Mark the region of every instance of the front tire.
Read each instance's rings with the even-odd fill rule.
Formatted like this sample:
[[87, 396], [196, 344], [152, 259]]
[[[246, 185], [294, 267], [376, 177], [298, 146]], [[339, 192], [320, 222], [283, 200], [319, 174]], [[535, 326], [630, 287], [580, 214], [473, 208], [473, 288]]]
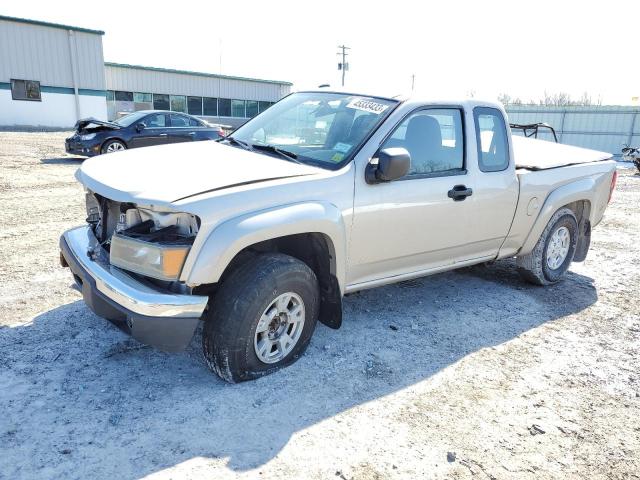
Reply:
[[109, 140], [102, 145], [101, 152], [102, 154], [111, 153], [122, 151], [126, 150], [126, 145], [122, 141], [118, 140]]
[[203, 353], [209, 368], [225, 380], [232, 383], [254, 379], [271, 373], [296, 361], [306, 349], [316, 326], [319, 307], [319, 288], [315, 274], [306, 264], [288, 255], [272, 253], [258, 255], [232, 272], [216, 293], [205, 316], [205, 323], [203, 331]]
[[559, 282], [568, 269], [573, 259], [577, 247], [578, 226], [575, 214], [569, 208], [561, 208], [551, 218], [532, 252], [516, 259], [517, 266], [521, 277], [532, 284], [541, 285], [549, 285]]

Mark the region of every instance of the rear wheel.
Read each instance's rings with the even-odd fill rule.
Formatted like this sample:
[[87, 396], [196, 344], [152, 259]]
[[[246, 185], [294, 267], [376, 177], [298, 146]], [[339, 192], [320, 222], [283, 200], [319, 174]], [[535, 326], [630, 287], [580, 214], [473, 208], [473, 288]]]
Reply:
[[114, 152], [126, 150], [126, 145], [122, 141], [118, 140], [109, 140], [102, 145], [101, 152], [102, 154], [109, 153], [114, 153]]
[[567, 208], [562, 208], [553, 215], [532, 252], [517, 259], [517, 266], [522, 277], [529, 282], [538, 285], [547, 285], [557, 283], [567, 271], [573, 259], [576, 250], [578, 229], [577, 221], [574, 212]]
[[281, 254], [261, 254], [236, 269], [222, 284], [212, 301], [205, 317], [205, 325], [203, 331], [203, 351], [208, 367], [225, 380], [233, 383], [253, 379], [273, 372], [296, 361], [307, 347], [316, 325], [319, 301], [319, 288], [315, 274], [306, 264], [292, 257]]

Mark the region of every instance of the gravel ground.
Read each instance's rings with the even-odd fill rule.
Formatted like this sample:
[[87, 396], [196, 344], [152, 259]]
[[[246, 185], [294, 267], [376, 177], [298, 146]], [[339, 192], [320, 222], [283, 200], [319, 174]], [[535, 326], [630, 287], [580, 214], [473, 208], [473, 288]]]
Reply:
[[346, 298], [344, 325], [338, 332], [319, 325], [308, 352], [293, 366], [274, 375], [239, 385], [227, 385], [207, 370], [202, 359], [198, 334], [185, 353], [169, 355], [140, 345], [89, 311], [72, 285], [70, 273], [59, 266], [57, 242], [61, 231], [83, 222], [83, 192], [72, 176], [81, 161], [63, 154], [64, 133], [0, 133], [0, 307], [0, 479], [205, 478], [303, 478], [307, 479], [480, 478], [512, 479], [583, 478], [640, 478], [640, 247], [640, 176], [621, 166], [618, 187], [602, 224], [595, 230], [588, 261], [574, 265], [565, 281], [550, 288], [533, 287], [519, 280], [512, 261], [503, 261], [355, 294]]

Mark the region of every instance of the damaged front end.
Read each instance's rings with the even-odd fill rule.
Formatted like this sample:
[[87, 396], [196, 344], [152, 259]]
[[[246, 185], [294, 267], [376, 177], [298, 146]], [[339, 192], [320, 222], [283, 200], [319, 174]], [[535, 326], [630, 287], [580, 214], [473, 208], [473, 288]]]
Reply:
[[184, 290], [185, 286], [171, 283], [178, 281], [182, 268], [199, 229], [199, 219], [194, 215], [141, 207], [131, 203], [113, 201], [88, 191], [86, 195], [87, 205], [87, 220], [104, 249], [109, 253], [111, 264], [130, 272], [147, 277], [149, 281], [161, 281], [163, 287]]
[[110, 320], [140, 341], [166, 351], [181, 351], [189, 342], [208, 301], [206, 296], [192, 295], [191, 289], [178, 280], [183, 266], [198, 231], [199, 221], [194, 215], [141, 207], [133, 204], [113, 201], [89, 191], [87, 195], [87, 226], [65, 231], [60, 240], [62, 264], [70, 268], [87, 304], [96, 314]]
[[101, 132], [118, 130], [123, 128], [116, 123], [104, 121], [93, 118], [80, 119], [74, 126], [75, 132], [73, 135], [65, 140], [65, 149], [67, 153], [86, 156], [94, 156], [100, 153], [101, 140], [100, 136]]

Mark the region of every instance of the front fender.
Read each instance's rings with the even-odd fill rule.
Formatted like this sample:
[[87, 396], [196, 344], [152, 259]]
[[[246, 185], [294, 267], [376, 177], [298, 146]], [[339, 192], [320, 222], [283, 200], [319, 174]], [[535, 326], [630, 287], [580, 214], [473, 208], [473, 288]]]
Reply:
[[327, 202], [317, 201], [282, 206], [243, 215], [223, 222], [213, 230], [203, 244], [186, 279], [188, 285], [210, 284], [218, 282], [227, 266], [240, 251], [249, 246], [263, 241], [294, 234], [311, 233], [320, 233], [326, 235], [330, 241], [329, 247], [332, 258], [332, 272], [337, 278], [341, 292], [344, 292], [346, 247], [345, 227], [342, 215], [336, 206]]
[[547, 198], [523, 245], [522, 249], [518, 252], [518, 256], [525, 255], [531, 252], [534, 248], [547, 224], [555, 212], [562, 207], [574, 202], [587, 200], [593, 205], [596, 192], [596, 180], [592, 177], [588, 177], [562, 186], [553, 191]]

